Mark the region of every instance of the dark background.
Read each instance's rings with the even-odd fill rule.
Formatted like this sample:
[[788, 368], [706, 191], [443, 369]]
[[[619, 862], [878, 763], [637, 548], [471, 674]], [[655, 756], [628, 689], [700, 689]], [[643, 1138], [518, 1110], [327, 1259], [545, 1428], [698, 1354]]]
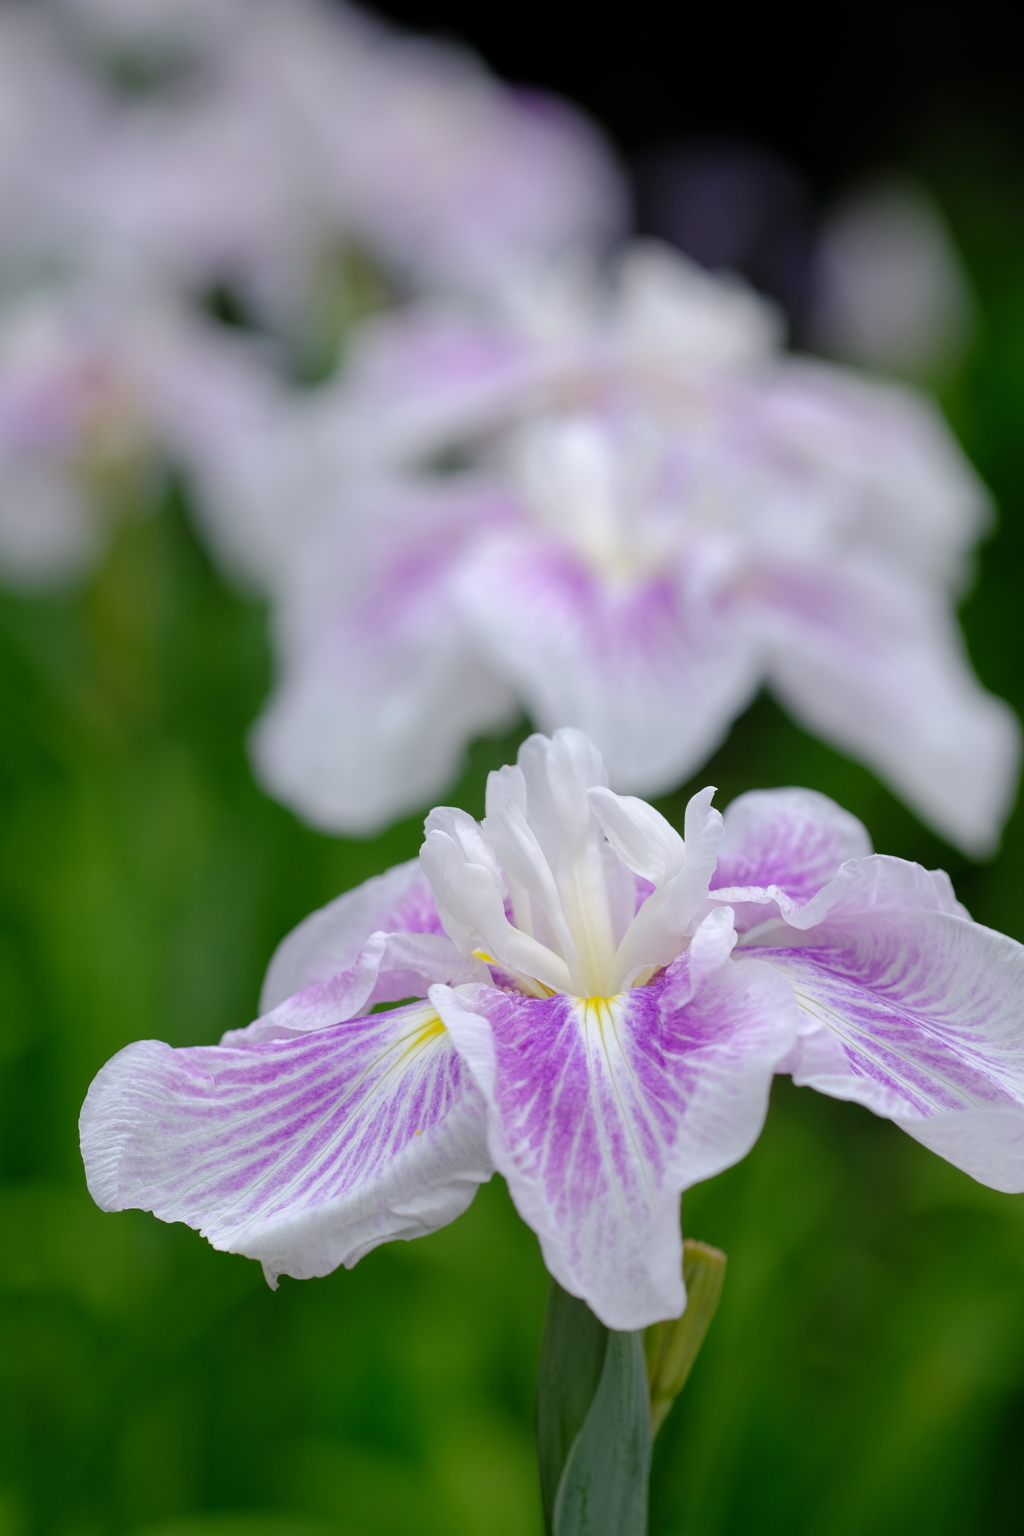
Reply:
[[970, 122], [1020, 143], [1024, 132], [1024, 74], [1012, 7], [987, 4], [949, 6], [872, 3], [840, 7], [715, 4], [679, 5], [657, 0], [587, 6], [526, 0], [511, 6], [392, 0], [378, 10], [407, 27], [468, 42], [506, 79], [538, 85], [573, 98], [602, 122], [628, 157], [678, 136], [711, 135], [756, 140], [794, 162], [822, 195], [880, 163], [903, 162], [924, 140]]

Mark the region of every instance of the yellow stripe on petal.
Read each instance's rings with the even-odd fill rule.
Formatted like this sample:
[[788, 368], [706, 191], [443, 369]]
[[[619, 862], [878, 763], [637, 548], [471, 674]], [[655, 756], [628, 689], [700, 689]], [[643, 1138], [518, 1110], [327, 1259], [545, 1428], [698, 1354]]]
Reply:
[[397, 1044], [400, 1050], [400, 1059], [405, 1060], [411, 1055], [421, 1050], [446, 1033], [446, 1027], [435, 1009], [425, 1004], [421, 1009], [411, 1011], [407, 1017], [410, 1027]]

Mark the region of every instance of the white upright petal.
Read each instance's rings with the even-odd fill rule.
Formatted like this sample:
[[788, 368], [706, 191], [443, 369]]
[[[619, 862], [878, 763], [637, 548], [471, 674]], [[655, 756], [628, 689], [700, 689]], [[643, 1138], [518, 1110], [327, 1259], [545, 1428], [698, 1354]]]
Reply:
[[439, 914], [447, 932], [464, 954], [483, 953], [504, 968], [560, 991], [571, 987], [570, 973], [564, 958], [509, 923], [505, 913], [503, 876], [489, 841], [466, 813], [446, 807], [431, 813], [420, 858], [435, 895]]
[[721, 814], [710, 806], [714, 788], [707, 788], [691, 798], [685, 816], [685, 857], [681, 867], [644, 901], [623, 938], [616, 955], [616, 975], [622, 979], [634, 978], [644, 967], [666, 965], [677, 955], [707, 899], [710, 881], [715, 871], [723, 827]]
[[[493, 849], [473, 818], [458, 808], [440, 807], [431, 812], [425, 826], [426, 836], [419, 855], [421, 866], [432, 888], [442, 922], [446, 930], [460, 947], [467, 949], [484, 940], [484, 930], [493, 927], [495, 921], [504, 918], [504, 891], [502, 873]], [[473, 890], [469, 888], [470, 871], [474, 872]]]
[[597, 786], [587, 791], [591, 806], [604, 832], [616, 853], [631, 870], [658, 887], [682, 868], [686, 855], [685, 842], [662, 815], [646, 802], [632, 796], [621, 796], [604, 787]]
[[527, 818], [517, 806], [511, 805], [502, 813], [487, 816], [482, 824], [483, 830], [505, 873], [510, 893], [521, 892], [528, 917], [524, 930], [532, 934], [538, 926], [537, 917], [543, 917], [543, 931], [551, 933], [571, 971], [578, 967], [576, 947], [567, 922], [552, 869]]

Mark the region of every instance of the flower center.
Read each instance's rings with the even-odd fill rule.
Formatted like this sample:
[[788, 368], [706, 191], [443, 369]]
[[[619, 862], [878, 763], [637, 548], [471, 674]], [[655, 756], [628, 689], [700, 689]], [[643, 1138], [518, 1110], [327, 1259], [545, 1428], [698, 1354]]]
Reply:
[[588, 416], [573, 415], [527, 429], [516, 446], [515, 467], [526, 499], [539, 523], [566, 541], [594, 570], [614, 587], [631, 587], [663, 566], [676, 541], [667, 526], [651, 514], [660, 442], [648, 423], [618, 432]]
[[431, 813], [421, 857], [446, 931], [464, 953], [477, 953], [533, 996], [566, 993], [590, 1005], [648, 980], [655, 970], [675, 959], [683, 949], [706, 897], [721, 835], [721, 816], [710, 808], [711, 789], [695, 796], [687, 810], [685, 841], [650, 805], [611, 792], [601, 757], [584, 733], [566, 728], [549, 740], [537, 734], [522, 744], [517, 765], [489, 775], [486, 817], [481, 825], [463, 812], [446, 807]]

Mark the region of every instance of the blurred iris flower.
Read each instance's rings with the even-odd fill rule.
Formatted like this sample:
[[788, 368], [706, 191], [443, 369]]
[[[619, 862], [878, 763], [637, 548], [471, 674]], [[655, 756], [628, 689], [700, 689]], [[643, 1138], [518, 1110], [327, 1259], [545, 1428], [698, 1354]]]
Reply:
[[[308, 313], [324, 263], [347, 240], [361, 245], [402, 284], [450, 287], [484, 286], [562, 248], [615, 235], [626, 221], [624, 185], [602, 136], [580, 113], [555, 99], [502, 87], [471, 55], [454, 47], [405, 36], [353, 7], [321, 0], [220, 0], [219, 4], [138, 6], [65, 0], [63, 29], [108, 65], [105, 115], [89, 154], [65, 188], [64, 216], [95, 248], [129, 248], [153, 271], [191, 291], [226, 283], [269, 327], [287, 331], [324, 318]], [[126, 91], [121, 82], [132, 67], [150, 86]]]
[[1003, 1191], [1024, 1189], [1024, 1043], [1019, 1014], [1024, 948], [968, 918], [943, 874], [872, 853], [863, 826], [824, 797], [802, 789], [748, 793], [720, 817], [705, 789], [687, 807], [684, 839], [646, 803], [611, 792], [599, 753], [580, 731], [526, 741], [516, 766], [490, 775], [484, 822], [451, 808], [431, 812], [420, 860], [393, 869], [310, 916], [280, 947], [266, 976], [263, 1017], [214, 1046], [176, 1050], [152, 1040], [128, 1046], [98, 1073], [82, 1111], [82, 1145], [91, 1193], [105, 1210], [140, 1207], [201, 1229], [215, 1247], [261, 1259], [269, 1279], [322, 1275], [391, 1238], [420, 1236], [457, 1217], [495, 1168], [504, 1175], [520, 1212], [538, 1234], [550, 1272], [613, 1329], [632, 1330], [683, 1310], [679, 1191], [742, 1158], [761, 1129], [773, 1071], [881, 1114], [979, 1180]]
[[27, 290], [0, 312], [0, 567], [8, 584], [33, 589], [65, 581], [87, 570], [104, 550], [114, 517], [146, 510], [169, 462], [190, 465], [198, 476], [211, 454], [219, 463], [234, 443], [248, 443], [281, 410], [282, 390], [256, 349], [206, 326], [163, 296], [123, 282], [112, 285], [91, 280]]
[[616, 233], [626, 217], [622, 179], [598, 131], [568, 105], [499, 85], [472, 57], [456, 49], [410, 39], [354, 9], [317, 0], [163, 0], [144, 7], [119, 0], [50, 0], [37, 6], [5, 6], [0, 17], [0, 573], [13, 584], [40, 585], [81, 575], [103, 549], [110, 477], [93, 472], [110, 461], [175, 462], [200, 496], [269, 434], [271, 414], [287, 417], [300, 369], [333, 364], [332, 346], [361, 305], [422, 286], [482, 292], [525, 265]]
[[604, 754], [616, 790], [665, 792], [696, 770], [765, 680], [804, 726], [869, 764], [933, 826], [971, 853], [991, 851], [1014, 794], [1020, 737], [1012, 712], [978, 686], [965, 654], [953, 607], [989, 508], [986, 494], [935, 408], [918, 394], [779, 353], [776, 312], [739, 284], [710, 276], [662, 246], [640, 245], [627, 254], [611, 287], [566, 269], [506, 289], [503, 312], [483, 318], [422, 305], [370, 325], [347, 373], [296, 412], [206, 498], [221, 544], [278, 598], [279, 686], [255, 734], [256, 761], [268, 788], [322, 827], [363, 832], [414, 808], [451, 781], [467, 739], [514, 716], [518, 701], [546, 731], [567, 723], [588, 731]]

